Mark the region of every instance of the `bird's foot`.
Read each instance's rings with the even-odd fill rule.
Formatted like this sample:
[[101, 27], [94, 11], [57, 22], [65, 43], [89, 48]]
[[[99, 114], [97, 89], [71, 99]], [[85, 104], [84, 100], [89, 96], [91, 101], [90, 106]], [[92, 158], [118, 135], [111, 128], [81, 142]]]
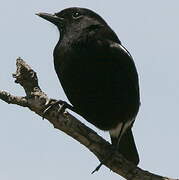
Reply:
[[56, 102], [52, 103], [50, 102], [55, 100], [52, 99], [47, 102], [46, 103], [47, 108], [43, 111], [42, 118], [43, 120], [45, 116], [51, 109], [56, 107], [59, 106], [58, 110], [58, 114], [63, 114], [64, 113], [66, 108], [70, 109], [70, 110], [74, 111], [74, 107], [69, 104], [66, 102], [62, 100], [54, 101]]
[[104, 163], [106, 163], [110, 158], [111, 160], [111, 156], [117, 151], [116, 147], [112, 145], [110, 148], [110, 150], [108, 154], [100, 163], [92, 172], [91, 174], [93, 174], [98, 171], [99, 171], [99, 170]]

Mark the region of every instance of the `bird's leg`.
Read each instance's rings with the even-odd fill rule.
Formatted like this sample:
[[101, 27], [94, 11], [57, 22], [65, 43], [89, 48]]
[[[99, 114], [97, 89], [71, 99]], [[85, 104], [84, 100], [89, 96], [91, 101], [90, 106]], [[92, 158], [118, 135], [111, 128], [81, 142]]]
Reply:
[[50, 102], [49, 101], [45, 104], [48, 106], [43, 112], [42, 118], [44, 119], [44, 117], [49, 111], [51, 109], [59, 105], [60, 104], [61, 105], [58, 110], [58, 112], [59, 114], [64, 112], [66, 108], [67, 108], [75, 112], [74, 107], [69, 104], [66, 102], [62, 100], [59, 100], [55, 102], [54, 103], [49, 105]]

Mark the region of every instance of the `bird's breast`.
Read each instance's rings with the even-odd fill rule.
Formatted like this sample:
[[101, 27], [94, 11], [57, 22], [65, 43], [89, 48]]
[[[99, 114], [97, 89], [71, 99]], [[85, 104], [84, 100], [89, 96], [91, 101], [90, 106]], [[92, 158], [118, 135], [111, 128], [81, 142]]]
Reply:
[[55, 69], [66, 95], [71, 103], [76, 109], [77, 112], [81, 115], [87, 120], [96, 126], [101, 129], [107, 130], [113, 128], [121, 121], [127, 121], [131, 116], [135, 116], [138, 110], [137, 100], [137, 96], [135, 92], [123, 73], [120, 72], [120, 67], [117, 68], [115, 63], [106, 59], [89, 59], [90, 55], [88, 56], [82, 56], [75, 53], [70, 54], [62, 52], [61, 56], [55, 57], [54, 61], [55, 65]]

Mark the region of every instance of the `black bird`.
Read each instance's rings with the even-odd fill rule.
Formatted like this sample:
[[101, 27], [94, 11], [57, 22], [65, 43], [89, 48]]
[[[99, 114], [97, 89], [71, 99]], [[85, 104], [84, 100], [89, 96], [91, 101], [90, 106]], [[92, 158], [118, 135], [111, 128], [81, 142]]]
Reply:
[[121, 43], [117, 36], [105, 21], [96, 13], [88, 9], [75, 7], [76, 8], [68, 8], [54, 14], [42, 13], [36, 14], [56, 25], [60, 32], [60, 38], [54, 50], [54, 65], [57, 75], [64, 90], [69, 100], [73, 106], [72, 109], [101, 130], [109, 131], [112, 143], [125, 158], [137, 165], [139, 162], [139, 158], [138, 154], [131, 129], [139, 109], [140, 101], [138, 76], [132, 56]]

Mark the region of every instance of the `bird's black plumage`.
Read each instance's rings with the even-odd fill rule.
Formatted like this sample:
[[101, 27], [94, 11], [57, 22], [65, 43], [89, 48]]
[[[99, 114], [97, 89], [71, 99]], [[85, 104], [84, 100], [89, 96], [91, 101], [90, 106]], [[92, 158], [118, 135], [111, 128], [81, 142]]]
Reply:
[[76, 112], [83, 116], [88, 121], [100, 129], [109, 131], [113, 145], [117, 147], [122, 154], [129, 160], [138, 165], [139, 159], [131, 129], [139, 109], [140, 102], [138, 76], [134, 62], [130, 54], [122, 45], [117, 36], [104, 20], [96, 13], [90, 10], [82, 8], [69, 8], [53, 15], [44, 13], [39, 13], [38, 15], [51, 22], [57, 26], [60, 32], [60, 38], [54, 50], [54, 66], [59, 79], [66, 94], [69, 100], [73, 106]]

